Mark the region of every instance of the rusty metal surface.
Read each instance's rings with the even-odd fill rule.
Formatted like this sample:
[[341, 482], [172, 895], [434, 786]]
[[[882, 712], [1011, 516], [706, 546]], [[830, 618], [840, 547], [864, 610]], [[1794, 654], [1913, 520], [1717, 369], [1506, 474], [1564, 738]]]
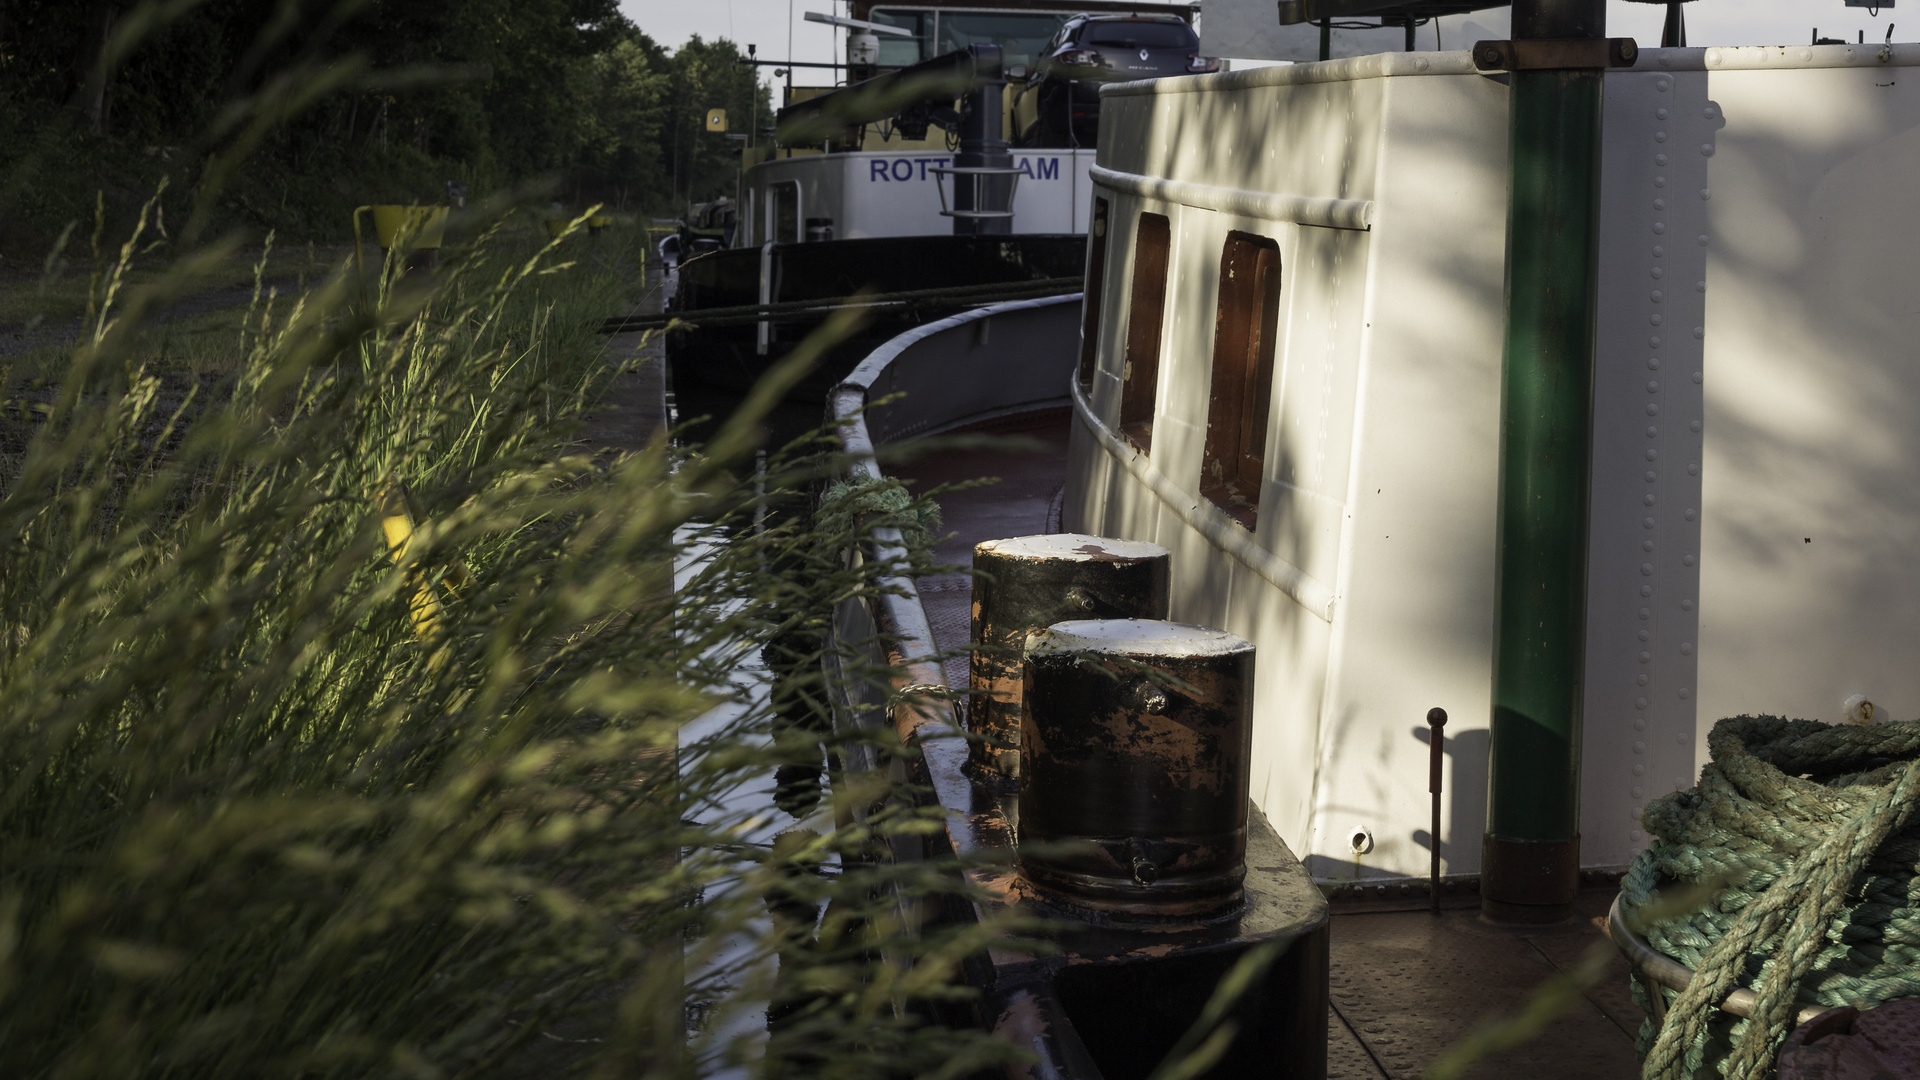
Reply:
[[1490, 917], [1519, 922], [1554, 922], [1566, 917], [1579, 886], [1579, 839], [1539, 840], [1500, 837], [1489, 833], [1483, 837], [1481, 883], [1483, 909]]
[[1020, 752], [1023, 772], [1019, 862], [1024, 873], [1051, 896], [1073, 906], [1126, 915], [1205, 916], [1238, 905], [1244, 868], [1254, 656], [1252, 644], [1223, 631], [1150, 620], [1066, 621], [1028, 636]]
[[1637, 43], [1631, 38], [1579, 38], [1575, 39], [1485, 40], [1477, 42], [1472, 49], [1473, 62], [1480, 71], [1519, 71], [1621, 68], [1634, 66], [1638, 55]]
[[1920, 1000], [1903, 1000], [1868, 1009], [1839, 1008], [1827, 1011], [1798, 1027], [1783, 1044], [1778, 1061], [1778, 1080], [1877, 1080], [1920, 1076]]
[[974, 546], [971, 640], [979, 646], [972, 655], [969, 676], [968, 729], [983, 738], [972, 746], [975, 765], [1011, 779], [1019, 778], [1019, 737], [1024, 701], [1022, 654], [1028, 633], [1067, 619], [1165, 618], [1168, 612], [1171, 572], [1170, 553], [1157, 545], [1076, 534], [1059, 534], [987, 540]]
[[[1330, 990], [1333, 1006], [1382, 1073], [1393, 1080], [1416, 1077], [1445, 1047], [1485, 1019], [1516, 1014], [1537, 987], [1556, 972], [1570, 970], [1586, 949], [1604, 941], [1592, 919], [1605, 912], [1613, 894], [1608, 889], [1584, 889], [1576, 903], [1578, 918], [1550, 926], [1489, 925], [1473, 911], [1419, 912], [1338, 916], [1333, 923]], [[1625, 996], [1626, 964], [1614, 958], [1614, 969], [1576, 1005], [1527, 1044], [1476, 1063], [1465, 1075], [1476, 1078], [1551, 1077], [1555, 1080], [1625, 1080], [1640, 1075], [1631, 1033], [1639, 1026], [1640, 1013]]]

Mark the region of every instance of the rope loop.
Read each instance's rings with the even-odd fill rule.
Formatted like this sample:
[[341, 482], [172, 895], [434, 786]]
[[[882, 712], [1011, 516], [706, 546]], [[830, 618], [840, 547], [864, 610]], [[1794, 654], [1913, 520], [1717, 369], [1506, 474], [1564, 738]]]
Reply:
[[[1696, 787], [1653, 800], [1641, 818], [1652, 839], [1622, 880], [1623, 906], [1630, 918], [1659, 902], [1662, 890], [1708, 888], [1712, 899], [1688, 913], [1660, 918], [1645, 927], [1649, 943], [1698, 972], [1685, 991], [1653, 990], [1671, 997], [1665, 1024], [1657, 1030], [1647, 1020], [1640, 1041], [1646, 1080], [1677, 1080], [1722, 1075], [1732, 1080], [1764, 1080], [1773, 1074], [1775, 1057], [1800, 1004], [1865, 1007], [1920, 995], [1920, 887], [1915, 871], [1920, 852], [1920, 823], [1913, 820], [1920, 797], [1920, 722], [1846, 726], [1762, 716], [1741, 716], [1718, 721], [1707, 738], [1711, 757]], [[1714, 1009], [1729, 990], [1750, 987], [1758, 998], [1751, 1018], [1738, 1019]]]

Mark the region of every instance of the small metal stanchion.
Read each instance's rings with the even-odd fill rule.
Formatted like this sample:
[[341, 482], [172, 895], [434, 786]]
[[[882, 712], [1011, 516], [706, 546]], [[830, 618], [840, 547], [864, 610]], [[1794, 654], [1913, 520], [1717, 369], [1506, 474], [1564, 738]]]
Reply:
[[1448, 717], [1444, 709], [1435, 707], [1428, 712], [1427, 719], [1430, 729], [1430, 761], [1429, 790], [1431, 794], [1431, 853], [1430, 876], [1431, 912], [1437, 916], [1441, 911], [1441, 823], [1442, 769], [1444, 746], [1444, 728]]

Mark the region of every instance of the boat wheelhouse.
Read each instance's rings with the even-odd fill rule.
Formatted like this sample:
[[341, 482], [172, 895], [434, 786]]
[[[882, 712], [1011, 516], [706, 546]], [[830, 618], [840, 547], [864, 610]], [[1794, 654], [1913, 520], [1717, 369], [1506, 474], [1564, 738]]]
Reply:
[[[1343, 892], [1425, 876], [1435, 842], [1449, 876], [1481, 871], [1496, 621], [1508, 199], [1508, 78], [1461, 52], [1393, 54], [1109, 88], [1096, 167], [1083, 355], [1076, 378], [1067, 529], [1159, 543], [1174, 552], [1174, 619], [1230, 629], [1259, 644], [1252, 797], [1320, 881]], [[1713, 720], [1752, 711], [1838, 719], [1865, 700], [1883, 716], [1919, 715], [1920, 562], [1906, 538], [1920, 531], [1920, 377], [1910, 358], [1920, 316], [1909, 296], [1919, 223], [1920, 124], [1920, 45], [1649, 49], [1604, 76], [1590, 485], [1528, 497], [1589, 499], [1577, 764], [1579, 866], [1618, 870], [1645, 845], [1639, 817], [1648, 799], [1693, 785]], [[1430, 835], [1424, 715], [1437, 705], [1452, 715], [1442, 835]]]
[[[747, 153], [741, 201], [748, 226], [739, 244], [794, 243], [811, 240], [940, 235], [955, 232], [961, 178], [950, 171], [956, 164], [958, 112], [950, 107], [920, 105], [896, 111], [883, 108], [827, 138], [783, 137]], [[994, 139], [1011, 144], [1020, 142], [1019, 106], [1048, 42], [1071, 16], [1083, 12], [1192, 18], [1198, 4], [1092, 2], [1087, 4], [951, 1], [935, 4], [898, 4], [863, 0], [851, 6], [848, 32], [846, 87], [909, 69], [984, 45], [998, 50], [999, 66], [992, 76], [1006, 85], [993, 107], [1002, 113]], [[1004, 232], [1014, 234], [1077, 234], [1086, 231], [1089, 170], [1094, 147], [1016, 148], [1008, 167], [1016, 171]], [[790, 87], [785, 105], [789, 108], [834, 92], [838, 87]]]
[[[730, 249], [708, 252], [677, 267], [673, 307], [690, 326], [670, 333], [666, 345], [681, 413], [723, 416], [778, 358], [820, 325], [829, 309], [860, 293], [871, 317], [854, 336], [830, 346], [815, 376], [797, 385], [770, 424], [775, 443], [817, 425], [821, 396], [873, 347], [933, 316], [989, 301], [1077, 291], [1084, 254], [1092, 148], [1013, 148], [1014, 107], [1034, 53], [1080, 6], [954, 3], [856, 6], [855, 18], [817, 17], [848, 29], [846, 86], [790, 89], [770, 139], [743, 149], [743, 177]], [[1191, 17], [1191, 7], [1103, 2], [1092, 6], [1112, 12]]]

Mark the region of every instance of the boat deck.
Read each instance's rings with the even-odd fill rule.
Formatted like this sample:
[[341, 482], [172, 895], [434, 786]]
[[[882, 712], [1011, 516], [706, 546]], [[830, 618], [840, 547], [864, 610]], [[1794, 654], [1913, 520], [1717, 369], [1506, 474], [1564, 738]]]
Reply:
[[[1482, 1023], [1514, 1016], [1555, 974], [1572, 974], [1590, 947], [1608, 953], [1606, 975], [1525, 1043], [1473, 1064], [1463, 1075], [1478, 1078], [1554, 1076], [1555, 1080], [1627, 1080], [1640, 1074], [1632, 1043], [1644, 1014], [1629, 998], [1626, 967], [1597, 928], [1616, 890], [1610, 882], [1583, 890], [1576, 919], [1553, 926], [1492, 925], [1479, 919], [1477, 899], [1467, 893], [1447, 898], [1448, 909], [1434, 917], [1413, 897], [1396, 910], [1394, 897], [1335, 902], [1332, 921], [1328, 1077], [1340, 1080], [1380, 1080], [1418, 1077], [1446, 1047]], [[1060, 505], [1065, 483], [1069, 415], [1063, 410], [995, 423], [990, 432], [1023, 440], [1023, 446], [937, 454], [887, 468], [919, 490], [991, 477], [999, 482], [939, 494], [947, 538], [935, 550], [941, 564], [967, 565], [974, 545], [982, 540], [1060, 531]], [[955, 655], [946, 665], [948, 685], [964, 689], [971, 616], [970, 579], [962, 572], [923, 577], [918, 585], [939, 648]], [[1425, 784], [1425, 772], [1408, 783]]]

